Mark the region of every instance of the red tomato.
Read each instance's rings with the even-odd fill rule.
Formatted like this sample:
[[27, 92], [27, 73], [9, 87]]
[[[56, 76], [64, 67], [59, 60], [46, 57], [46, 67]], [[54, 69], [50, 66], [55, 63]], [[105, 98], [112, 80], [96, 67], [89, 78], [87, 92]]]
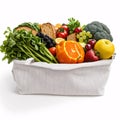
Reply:
[[64, 38], [64, 39], [67, 38], [68, 34], [66, 30], [63, 28], [59, 28], [57, 31], [57, 37]]
[[67, 33], [69, 33], [69, 29], [67, 25], [63, 25], [60, 27], [67, 31]]
[[56, 47], [52, 47], [50, 48], [49, 49], [49, 50], [54, 57], [56, 54]]

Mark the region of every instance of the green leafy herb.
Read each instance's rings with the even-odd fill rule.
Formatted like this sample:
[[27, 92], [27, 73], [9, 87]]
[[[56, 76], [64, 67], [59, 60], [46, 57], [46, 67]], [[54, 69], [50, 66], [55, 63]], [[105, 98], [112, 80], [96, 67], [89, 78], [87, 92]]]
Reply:
[[15, 30], [17, 31], [13, 30], [13, 32], [9, 27], [4, 33], [6, 38], [7, 39], [3, 41], [3, 43], [0, 47], [0, 51], [4, 53], [5, 54], [3, 58], [3, 60], [8, 59], [8, 63], [12, 62], [15, 59], [22, 60], [26, 60], [26, 59], [31, 57], [35, 59], [34, 60], [38, 62], [41, 61], [49, 63], [57, 63], [57, 60], [55, 58], [49, 51], [44, 44], [45, 43], [42, 43], [40, 38], [38, 36], [34, 36], [31, 31], [19, 30]]
[[80, 22], [79, 21], [74, 19], [75, 18], [70, 18], [68, 19], [69, 23], [67, 25], [69, 28], [70, 33], [73, 33], [75, 29], [75, 28], [80, 27]]

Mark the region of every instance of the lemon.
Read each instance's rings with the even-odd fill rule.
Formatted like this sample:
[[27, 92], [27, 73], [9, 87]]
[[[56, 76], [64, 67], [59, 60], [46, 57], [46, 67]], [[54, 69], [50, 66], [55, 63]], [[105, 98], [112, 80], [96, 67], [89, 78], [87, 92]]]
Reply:
[[56, 44], [59, 44], [61, 41], [65, 41], [65, 39], [61, 38], [56, 38], [55, 40]]
[[55, 25], [55, 28], [56, 30], [62, 26], [62, 24], [58, 23]]

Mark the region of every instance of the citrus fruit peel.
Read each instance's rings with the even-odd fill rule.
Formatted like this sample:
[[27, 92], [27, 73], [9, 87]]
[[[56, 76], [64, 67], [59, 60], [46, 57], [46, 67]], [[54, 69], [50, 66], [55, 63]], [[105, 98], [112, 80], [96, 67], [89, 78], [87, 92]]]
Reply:
[[85, 55], [84, 50], [82, 47], [78, 42], [74, 41], [63, 41], [58, 45], [56, 47], [56, 56], [59, 62], [62, 63], [80, 63], [84, 61], [84, 53]]

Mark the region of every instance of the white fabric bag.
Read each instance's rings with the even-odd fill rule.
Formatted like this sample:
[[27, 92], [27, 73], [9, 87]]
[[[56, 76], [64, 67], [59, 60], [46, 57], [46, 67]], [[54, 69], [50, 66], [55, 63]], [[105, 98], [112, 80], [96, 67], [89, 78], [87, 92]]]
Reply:
[[17, 86], [17, 90], [19, 94], [44, 94], [63, 95], [103, 95], [104, 93], [104, 89], [109, 76], [110, 66], [113, 60], [112, 59], [108, 60], [102, 60], [94, 62], [83, 63], [77, 64], [50, 64], [42, 62], [33, 62], [35, 61], [31, 58], [25, 61], [14, 60], [13, 65], [13, 70], [12, 68], [13, 76]]

